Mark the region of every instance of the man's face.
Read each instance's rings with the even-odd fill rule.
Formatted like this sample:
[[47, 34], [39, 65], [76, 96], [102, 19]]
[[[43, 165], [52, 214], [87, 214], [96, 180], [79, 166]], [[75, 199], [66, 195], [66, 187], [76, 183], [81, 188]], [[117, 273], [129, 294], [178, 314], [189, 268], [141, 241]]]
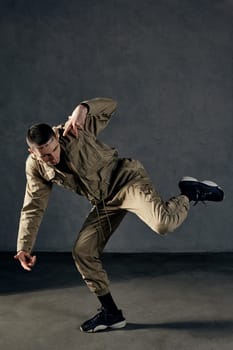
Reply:
[[51, 137], [51, 139], [45, 144], [40, 146], [36, 145], [31, 145], [30, 149], [29, 147], [29, 152], [33, 154], [37, 159], [42, 161], [48, 164], [49, 165], [55, 165], [59, 163], [60, 161], [60, 154], [61, 150], [60, 149], [60, 145], [57, 138], [55, 137]]

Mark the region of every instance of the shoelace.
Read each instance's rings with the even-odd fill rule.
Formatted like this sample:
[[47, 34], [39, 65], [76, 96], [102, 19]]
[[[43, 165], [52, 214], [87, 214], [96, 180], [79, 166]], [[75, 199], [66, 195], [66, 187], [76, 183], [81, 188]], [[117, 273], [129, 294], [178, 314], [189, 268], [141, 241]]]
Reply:
[[207, 206], [206, 202], [202, 200], [199, 200], [199, 197], [200, 193], [198, 190], [197, 195], [197, 197], [193, 205], [194, 206], [195, 206], [199, 203], [197, 202], [201, 202], [203, 205]]

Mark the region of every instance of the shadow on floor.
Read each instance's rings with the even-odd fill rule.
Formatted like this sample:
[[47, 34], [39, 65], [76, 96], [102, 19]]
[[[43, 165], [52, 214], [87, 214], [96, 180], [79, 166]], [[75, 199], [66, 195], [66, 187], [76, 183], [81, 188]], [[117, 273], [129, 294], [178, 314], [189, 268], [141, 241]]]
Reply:
[[233, 333], [233, 320], [228, 320], [214, 321], [209, 320], [205, 321], [179, 321], [160, 323], [151, 324], [149, 323], [127, 323], [126, 330], [130, 330], [151, 329], [162, 329], [179, 330], [183, 331], [183, 330], [203, 332], [207, 333], [208, 332], [218, 333], [220, 332], [229, 333], [231, 336]]
[[18, 261], [14, 260], [14, 254], [6, 253], [0, 253], [0, 278], [1, 282], [0, 287], [0, 295], [5, 295], [22, 293], [48, 289], [67, 288], [75, 286], [84, 285], [80, 275], [77, 271], [72, 258], [71, 254], [66, 253], [62, 254], [52, 253], [41, 253], [37, 255], [37, 262], [33, 269], [29, 272], [22, 269]]
[[[221, 274], [232, 276], [233, 268], [233, 254], [164, 254], [148, 253], [144, 254], [138, 253], [125, 254], [115, 253], [103, 253], [103, 264], [109, 275], [111, 281], [122, 281], [134, 278], [139, 278], [164, 276], [180, 274], [180, 272], [190, 274], [198, 271], [205, 272], [213, 272], [216, 274]], [[77, 271], [72, 258], [71, 253], [41, 253], [37, 254], [37, 263], [31, 272], [25, 271], [21, 268], [19, 262], [14, 260], [14, 253], [4, 252], [0, 254], [0, 295], [14, 294], [49, 289], [56, 289], [83, 286], [84, 284], [80, 275]]]

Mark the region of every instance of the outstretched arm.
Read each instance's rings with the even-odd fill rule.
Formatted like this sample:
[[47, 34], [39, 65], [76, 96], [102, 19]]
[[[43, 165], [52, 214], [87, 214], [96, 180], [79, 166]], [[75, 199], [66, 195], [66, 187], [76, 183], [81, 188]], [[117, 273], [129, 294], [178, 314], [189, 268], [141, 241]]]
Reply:
[[33, 165], [33, 161], [29, 155], [26, 165], [26, 170], [27, 182], [23, 206], [21, 213], [19, 225], [18, 237], [17, 244], [17, 254], [15, 255], [15, 259], [18, 259], [24, 269], [29, 270], [35, 265], [36, 258], [30, 255], [33, 248], [36, 239], [40, 224], [42, 220], [44, 212], [47, 206], [49, 197], [51, 191], [52, 185], [51, 183], [47, 182], [41, 178]]

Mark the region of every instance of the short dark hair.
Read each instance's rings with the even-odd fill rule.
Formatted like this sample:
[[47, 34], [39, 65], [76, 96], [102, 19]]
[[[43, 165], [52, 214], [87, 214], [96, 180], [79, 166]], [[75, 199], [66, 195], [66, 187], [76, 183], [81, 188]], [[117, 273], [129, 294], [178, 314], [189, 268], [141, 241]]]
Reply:
[[26, 138], [28, 145], [35, 144], [39, 146], [40, 146], [47, 143], [51, 138], [51, 137], [55, 137], [55, 133], [52, 128], [52, 127], [47, 124], [41, 123], [40, 124], [36, 124], [31, 126], [28, 130]]

